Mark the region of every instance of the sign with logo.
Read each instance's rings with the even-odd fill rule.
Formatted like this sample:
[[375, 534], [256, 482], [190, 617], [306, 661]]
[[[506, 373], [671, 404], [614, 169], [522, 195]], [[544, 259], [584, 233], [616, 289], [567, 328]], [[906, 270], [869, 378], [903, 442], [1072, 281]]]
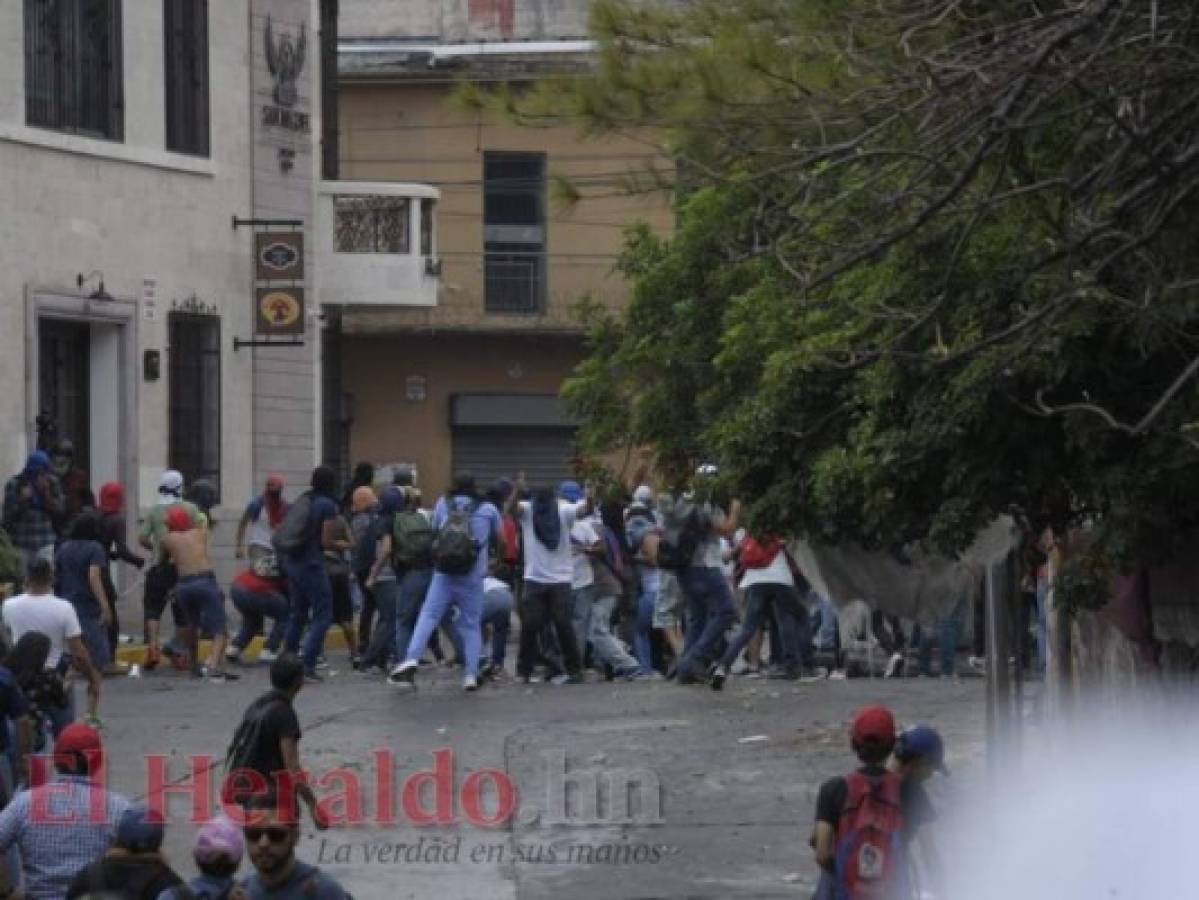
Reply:
[[299, 33], [295, 38], [285, 33], [275, 36], [271, 16], [267, 16], [264, 32], [264, 48], [267, 67], [275, 82], [272, 94], [274, 104], [265, 105], [262, 110], [262, 125], [277, 127], [299, 132], [308, 132], [310, 127], [310, 116], [305, 112], [295, 109], [300, 98], [296, 84], [305, 64], [307, 44], [306, 24], [301, 23]]
[[255, 238], [256, 279], [260, 281], [295, 281], [304, 279], [304, 241], [302, 232], [257, 232]]
[[256, 293], [255, 333], [259, 335], [304, 335], [305, 329], [304, 289], [297, 287], [258, 287]]

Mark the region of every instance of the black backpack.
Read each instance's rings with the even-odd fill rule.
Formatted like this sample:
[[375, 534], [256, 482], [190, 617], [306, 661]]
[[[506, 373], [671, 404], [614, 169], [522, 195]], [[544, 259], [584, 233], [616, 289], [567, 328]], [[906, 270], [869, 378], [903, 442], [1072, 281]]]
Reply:
[[698, 506], [693, 504], [681, 517], [671, 517], [675, 520], [665, 529], [659, 541], [657, 555], [657, 563], [660, 568], [677, 572], [693, 565], [694, 556], [700, 545], [704, 530], [704, 518]]
[[311, 491], [304, 493], [289, 507], [284, 519], [272, 536], [272, 543], [277, 555], [281, 557], [292, 557], [304, 549], [311, 536], [310, 531], [310, 524], [313, 496]]
[[448, 515], [433, 541], [433, 560], [437, 571], [447, 575], [467, 575], [473, 570], [477, 562], [480, 546], [474, 539], [470, 530], [470, 525], [479, 505], [474, 499], [465, 507], [459, 507], [453, 502], [453, 498], [447, 498]]

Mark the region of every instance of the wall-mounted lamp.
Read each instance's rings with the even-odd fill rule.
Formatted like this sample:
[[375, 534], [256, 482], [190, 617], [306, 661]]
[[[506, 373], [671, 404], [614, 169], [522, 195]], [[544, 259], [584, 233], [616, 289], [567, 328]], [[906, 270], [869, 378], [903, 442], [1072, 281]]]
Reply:
[[89, 295], [87, 299], [111, 301], [114, 298], [106, 292], [103, 277], [103, 272], [99, 270], [94, 270], [85, 276], [83, 273], [77, 274], [77, 286], [81, 291], [85, 284], [94, 278], [98, 278], [98, 288]]

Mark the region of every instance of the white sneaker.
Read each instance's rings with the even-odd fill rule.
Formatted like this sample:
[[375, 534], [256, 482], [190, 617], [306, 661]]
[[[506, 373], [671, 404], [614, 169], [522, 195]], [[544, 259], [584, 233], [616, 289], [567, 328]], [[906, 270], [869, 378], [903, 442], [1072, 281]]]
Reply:
[[467, 692], [473, 692], [478, 690], [478, 683], [477, 678], [470, 676], [464, 677], [463, 686], [463, 690]]
[[905, 661], [903, 654], [896, 653], [891, 656], [886, 667], [883, 677], [887, 679], [893, 678], [902, 671], [902, 668]]
[[834, 680], [841, 681], [847, 679], [847, 672], [843, 669], [836, 669], [828, 675], [829, 680]]
[[224, 653], [225, 659], [231, 662], [236, 662], [240, 661], [242, 650], [234, 646], [231, 645], [225, 649]]
[[981, 671], [985, 671], [986, 667], [986, 661], [985, 657], [971, 656], [968, 659], [968, 663], [971, 668]]
[[405, 661], [395, 666], [392, 670], [388, 677], [388, 682], [394, 686], [405, 688], [415, 688], [415, 675], [419, 664], [414, 661]]
[[257, 658], [259, 662], [268, 663], [274, 662], [278, 657], [279, 653], [264, 648], [264, 649], [260, 651]]

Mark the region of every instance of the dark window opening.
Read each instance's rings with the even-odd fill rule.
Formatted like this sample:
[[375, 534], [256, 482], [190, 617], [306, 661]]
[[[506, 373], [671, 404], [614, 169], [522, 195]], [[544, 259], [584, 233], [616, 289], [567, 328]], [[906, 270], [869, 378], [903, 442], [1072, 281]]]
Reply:
[[123, 139], [123, 108], [121, 24], [121, 0], [24, 0], [26, 122], [31, 125], [118, 141]]
[[546, 260], [545, 198], [546, 158], [544, 153], [487, 152], [484, 156], [484, 211], [485, 307], [488, 312], [519, 313], [538, 313], [543, 311], [546, 288]]
[[164, 58], [166, 105], [166, 146], [168, 150], [200, 156], [208, 156], [210, 151], [207, 0], [164, 0]]
[[434, 224], [435, 204], [433, 199], [425, 198], [420, 200], [420, 213], [421, 217], [420, 224], [421, 231], [420, 240], [420, 254], [427, 257], [433, 255], [434, 237]]
[[170, 382], [169, 387], [169, 465], [183, 474], [188, 484], [200, 479], [208, 479], [220, 497], [221, 394], [220, 375], [221, 361], [220, 318], [214, 315], [174, 312], [169, 315]]

